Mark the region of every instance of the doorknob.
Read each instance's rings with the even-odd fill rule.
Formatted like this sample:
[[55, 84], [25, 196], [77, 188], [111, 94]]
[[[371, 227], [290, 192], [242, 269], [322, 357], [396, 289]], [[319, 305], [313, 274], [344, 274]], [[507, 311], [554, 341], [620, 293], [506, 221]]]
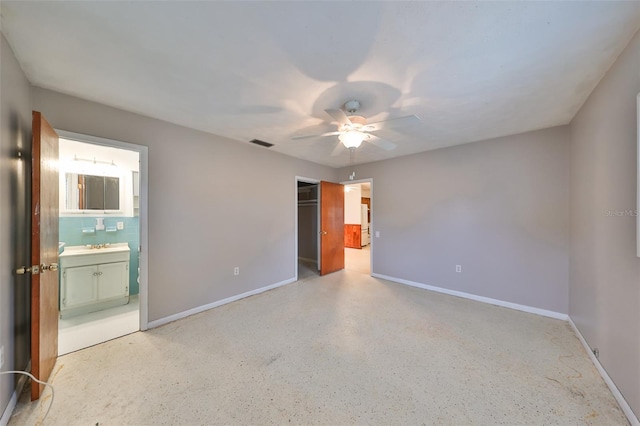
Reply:
[[320, 231], [319, 234], [322, 235], [327, 235], [327, 231]]
[[41, 269], [43, 272], [48, 270], [54, 272], [58, 270], [58, 264], [56, 263], [52, 263], [49, 265], [43, 264], [41, 265]]
[[21, 275], [28, 273], [30, 273], [34, 275], [39, 274], [40, 270], [40, 266], [38, 265], [34, 265], [30, 267], [22, 266], [16, 269], [16, 274]]

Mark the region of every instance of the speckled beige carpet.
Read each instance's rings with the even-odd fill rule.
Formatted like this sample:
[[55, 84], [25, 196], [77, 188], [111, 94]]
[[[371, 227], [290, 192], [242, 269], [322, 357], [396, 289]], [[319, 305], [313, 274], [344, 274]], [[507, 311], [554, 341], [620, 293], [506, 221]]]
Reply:
[[[568, 425], [595, 424], [620, 426], [628, 422], [567, 323], [375, 279], [348, 269], [325, 277], [314, 277], [202, 313], [144, 333], [137, 333], [59, 358], [54, 371], [55, 401], [45, 425], [98, 425], [323, 424], [331, 425], [356, 424], [412, 425], [416, 424], [485, 425], [503, 424]], [[41, 403], [19, 403], [10, 425], [36, 424], [50, 400], [45, 396]]]

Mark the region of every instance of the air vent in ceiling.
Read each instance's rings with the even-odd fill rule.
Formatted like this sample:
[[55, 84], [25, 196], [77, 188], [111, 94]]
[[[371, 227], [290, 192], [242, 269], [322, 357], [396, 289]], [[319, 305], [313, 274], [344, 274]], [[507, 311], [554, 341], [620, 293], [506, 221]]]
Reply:
[[262, 146], [268, 148], [272, 147], [274, 144], [260, 140], [256, 139], [254, 139], [249, 142], [251, 143]]

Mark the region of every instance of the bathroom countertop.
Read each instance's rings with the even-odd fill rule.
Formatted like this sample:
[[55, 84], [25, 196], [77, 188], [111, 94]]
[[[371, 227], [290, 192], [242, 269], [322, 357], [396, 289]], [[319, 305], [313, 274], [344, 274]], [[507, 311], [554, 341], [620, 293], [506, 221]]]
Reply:
[[92, 255], [104, 253], [130, 252], [130, 249], [127, 243], [113, 243], [108, 246], [101, 248], [92, 248], [84, 245], [80, 246], [69, 246], [65, 247], [63, 252], [58, 256], [63, 257], [75, 256], [88, 255]]

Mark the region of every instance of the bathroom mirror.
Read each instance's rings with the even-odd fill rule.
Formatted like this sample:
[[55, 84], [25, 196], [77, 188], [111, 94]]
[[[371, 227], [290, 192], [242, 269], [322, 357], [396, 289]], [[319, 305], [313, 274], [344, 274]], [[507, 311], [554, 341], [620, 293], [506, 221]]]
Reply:
[[120, 179], [116, 177], [88, 175], [73, 173], [65, 173], [65, 190], [66, 200], [65, 205], [67, 210], [98, 210], [102, 211], [111, 210], [120, 210]]

